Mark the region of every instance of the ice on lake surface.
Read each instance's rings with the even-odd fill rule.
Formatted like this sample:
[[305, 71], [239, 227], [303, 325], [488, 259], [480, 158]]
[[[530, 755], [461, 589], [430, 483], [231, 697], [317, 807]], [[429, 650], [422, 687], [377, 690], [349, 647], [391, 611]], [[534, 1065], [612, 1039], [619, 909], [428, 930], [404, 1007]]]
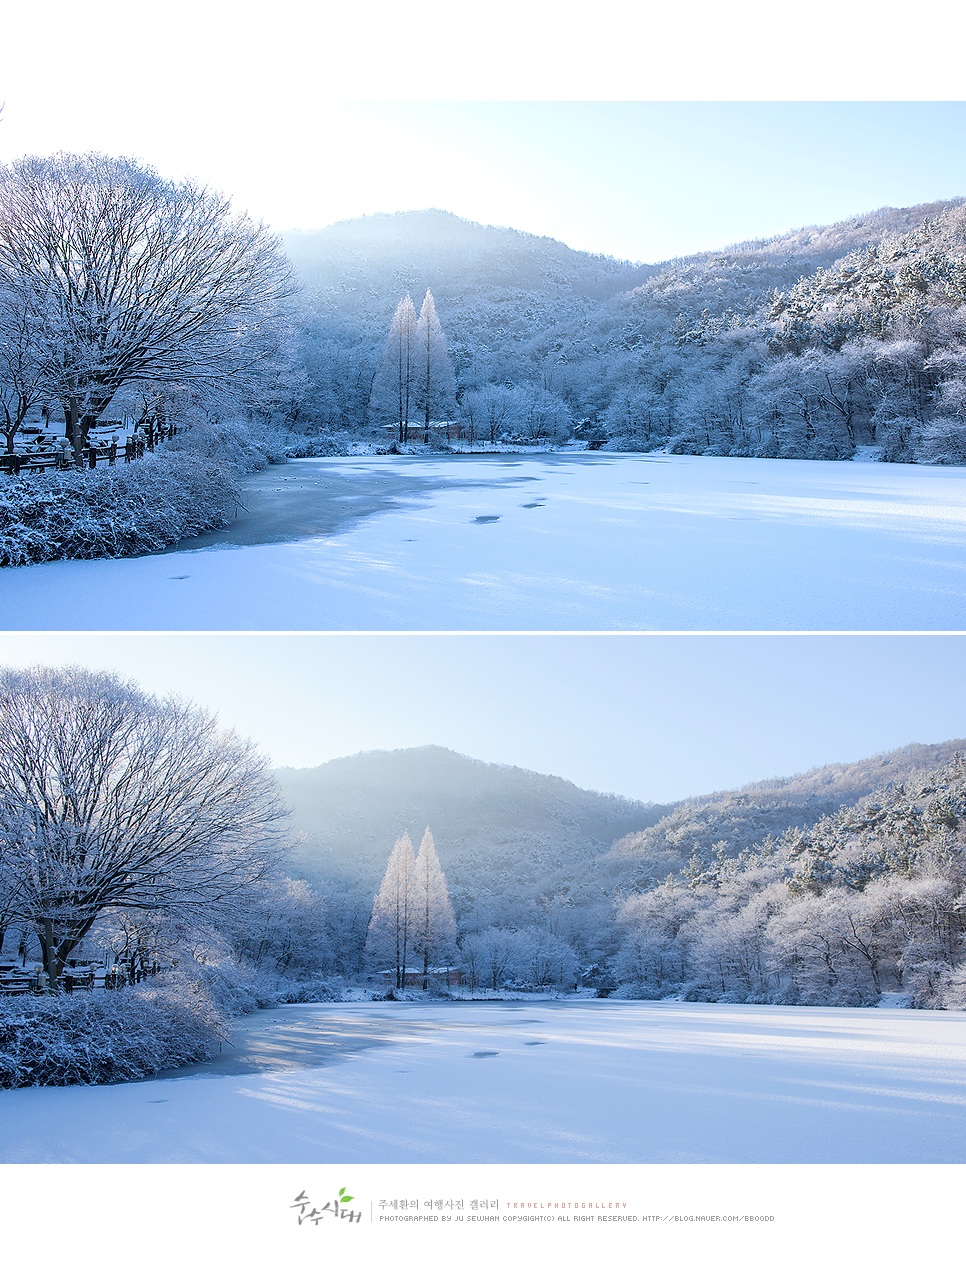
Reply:
[[[470, 1163], [533, 1164], [675, 1163], [905, 1164], [966, 1163], [966, 1014], [941, 1012], [583, 1000], [554, 1002], [367, 1003], [285, 1007], [268, 1013], [255, 1053], [268, 1055], [278, 1020], [290, 1012], [297, 1041], [294, 1065], [285, 1066], [285, 1046], [275, 1043], [277, 1069], [222, 1076], [193, 1067], [186, 1076], [113, 1086], [23, 1089], [0, 1092], [0, 1162], [69, 1163]], [[317, 1066], [305, 1066], [312, 1027], [318, 1028]], [[243, 1024], [258, 1033], [259, 1015]]]
[[[307, 533], [287, 542], [235, 531], [205, 537], [203, 547], [132, 559], [62, 562], [0, 571], [0, 603], [7, 629], [442, 630], [953, 630], [966, 629], [966, 470], [903, 465], [589, 453], [566, 455], [303, 459], [252, 480], [271, 483], [278, 538]], [[292, 524], [286, 520], [286, 490], [296, 491], [300, 472], [320, 485], [318, 514], [304, 488]]]

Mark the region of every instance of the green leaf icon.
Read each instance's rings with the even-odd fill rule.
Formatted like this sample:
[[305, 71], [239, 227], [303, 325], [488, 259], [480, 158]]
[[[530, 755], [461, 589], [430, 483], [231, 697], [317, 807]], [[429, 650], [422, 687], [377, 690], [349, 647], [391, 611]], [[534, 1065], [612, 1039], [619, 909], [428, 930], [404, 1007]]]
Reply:
[[346, 1188], [344, 1187], [339, 1190], [340, 1202], [344, 1203], [351, 1202], [354, 1197], [346, 1195], [345, 1192]]

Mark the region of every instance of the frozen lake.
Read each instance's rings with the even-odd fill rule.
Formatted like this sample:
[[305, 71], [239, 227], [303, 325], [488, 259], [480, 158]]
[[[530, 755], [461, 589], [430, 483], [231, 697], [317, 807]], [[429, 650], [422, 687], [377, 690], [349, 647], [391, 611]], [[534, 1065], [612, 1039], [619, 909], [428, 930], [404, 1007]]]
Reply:
[[433, 458], [324, 458], [271, 469], [250, 480], [250, 513], [228, 532], [208, 536], [189, 549], [135, 559], [62, 561], [0, 572], [3, 625], [8, 630], [960, 630], [966, 627], [966, 473], [960, 469], [660, 455], [517, 455]]
[[300, 460], [249, 479], [250, 513], [228, 532], [209, 535], [188, 549], [133, 559], [62, 562], [0, 571], [0, 601], [4, 629], [287, 630], [956, 630], [966, 628], [966, 471], [899, 465], [584, 453], [572, 455], [347, 458]]
[[285, 1007], [244, 1020], [236, 1056], [174, 1077], [108, 1087], [23, 1089], [0, 1093], [0, 1161], [5, 1163], [480, 1164], [909, 1164], [966, 1162], [966, 1015], [958, 1013], [584, 1000], [561, 1002], [350, 1004]]

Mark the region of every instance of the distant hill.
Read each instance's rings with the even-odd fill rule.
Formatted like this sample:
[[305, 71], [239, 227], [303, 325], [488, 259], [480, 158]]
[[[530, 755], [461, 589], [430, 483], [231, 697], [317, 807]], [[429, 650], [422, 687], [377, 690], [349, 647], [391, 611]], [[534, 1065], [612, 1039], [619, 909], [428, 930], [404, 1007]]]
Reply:
[[281, 234], [286, 252], [308, 287], [333, 289], [348, 302], [353, 294], [373, 297], [385, 286], [430, 287], [437, 298], [453, 298], [484, 286], [505, 286], [554, 292], [563, 289], [598, 300], [631, 290], [669, 266], [709, 265], [726, 258], [758, 257], [804, 274], [829, 265], [850, 251], [880, 243], [884, 238], [916, 229], [926, 218], [934, 219], [965, 202], [960, 198], [902, 208], [884, 207], [827, 226], [809, 225], [764, 239], [751, 239], [663, 261], [640, 263], [573, 249], [558, 240], [509, 228], [480, 224], [439, 209], [374, 214], [335, 223], [318, 231], [291, 230]]
[[775, 778], [673, 804], [644, 803], [581, 789], [570, 782], [512, 766], [483, 762], [437, 746], [360, 753], [309, 769], [280, 768], [275, 775], [294, 812], [294, 826], [304, 837], [289, 859], [289, 871], [319, 884], [337, 883], [375, 893], [396, 837], [407, 831], [417, 847], [425, 827], [430, 827], [447, 879], [461, 908], [473, 907], [485, 893], [497, 905], [561, 893], [588, 898], [629, 886], [650, 885], [685, 867], [693, 855], [708, 859], [719, 842], [731, 856], [791, 827], [807, 827], [878, 790], [906, 781], [914, 773], [947, 761], [966, 748], [966, 739], [930, 745], [915, 744], [855, 762], [829, 764], [795, 776]]
[[708, 251], [677, 259], [676, 263], [696, 263], [724, 256], [757, 255], [799, 261], [809, 267], [802, 272], [810, 272], [818, 267], [827, 267], [848, 252], [877, 244], [888, 237], [913, 231], [926, 219], [936, 219], [946, 212], [964, 204], [963, 197], [900, 208], [887, 206], [825, 226], [813, 225], [792, 229], [784, 233], [763, 239], [754, 239], [731, 244], [721, 249]]
[[389, 299], [394, 304], [406, 289], [422, 293], [428, 286], [438, 302], [509, 288], [562, 297], [569, 294], [598, 300], [635, 288], [658, 269], [572, 249], [558, 241], [516, 230], [479, 224], [437, 209], [426, 210], [372, 215], [337, 223], [317, 232], [292, 231], [282, 235], [286, 251], [309, 290], [321, 289], [320, 301], [337, 297], [344, 312], [362, 312]]
[[860, 803], [873, 791], [900, 786], [966, 749], [966, 740], [930, 745], [915, 744], [857, 762], [829, 764], [788, 778], [774, 778], [675, 804], [644, 803], [582, 789], [564, 780], [515, 767], [478, 761], [437, 746], [362, 753], [308, 769], [281, 768], [276, 774], [304, 838], [289, 858], [288, 872], [309, 881], [322, 897], [331, 942], [349, 971], [359, 970], [372, 901], [397, 836], [407, 831], [417, 847], [425, 827], [430, 827], [451, 893], [461, 936], [490, 927], [545, 928], [568, 939], [584, 961], [603, 964], [616, 954], [621, 939], [618, 909], [640, 892], [655, 892], [670, 874], [679, 875], [694, 857], [701, 863], [714, 860], [716, 846], [729, 858], [791, 828], [803, 828]]
[[377, 887], [396, 837], [408, 831], [417, 847], [425, 827], [431, 828], [440, 860], [452, 888], [459, 892], [529, 890], [562, 873], [579, 872], [610, 847], [614, 840], [655, 823], [671, 806], [636, 802], [622, 797], [582, 790], [568, 781], [510, 766], [483, 762], [440, 747], [428, 746], [410, 749], [369, 752], [334, 760], [314, 769], [280, 769], [276, 776], [295, 813], [295, 825], [306, 836], [289, 866], [313, 880], [359, 880]]
[[853, 806], [874, 791], [890, 788], [907, 780], [915, 773], [949, 761], [958, 751], [966, 751], [966, 740], [954, 740], [932, 745], [913, 744], [852, 763], [826, 765], [795, 776], [755, 782], [733, 791], [718, 792], [682, 803], [652, 826], [618, 840], [608, 858], [615, 870], [621, 860], [628, 866], [628, 876], [638, 885], [659, 881], [687, 865], [693, 855], [704, 861], [711, 860], [713, 847], [723, 843], [726, 855], [733, 856], [758, 844], [767, 836], [777, 837], [789, 828], [810, 826], [844, 808]]

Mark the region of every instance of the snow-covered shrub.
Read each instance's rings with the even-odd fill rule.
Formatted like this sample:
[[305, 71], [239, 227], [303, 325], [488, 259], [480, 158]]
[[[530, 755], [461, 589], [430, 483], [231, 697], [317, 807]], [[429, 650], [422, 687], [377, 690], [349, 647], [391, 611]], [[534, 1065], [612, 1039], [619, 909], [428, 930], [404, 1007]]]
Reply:
[[201, 964], [192, 961], [180, 962], [175, 973], [201, 985], [221, 1013], [229, 1016], [251, 1013], [258, 1009], [271, 1008], [283, 1004], [342, 1000], [342, 983], [328, 978], [291, 979], [242, 962], [225, 960], [214, 964]]
[[57, 559], [86, 559], [143, 554], [163, 549], [183, 539], [228, 526], [241, 504], [239, 477], [291, 458], [346, 453], [349, 446], [344, 435], [305, 436], [273, 428], [260, 422], [200, 420], [136, 462], [87, 470], [41, 473], [14, 479], [0, 478], [0, 565], [22, 565]]
[[875, 436], [881, 447], [881, 462], [909, 463], [914, 462], [919, 448], [921, 426], [915, 417], [889, 417], [876, 421]]
[[310, 433], [296, 432], [262, 420], [232, 419], [200, 420], [165, 444], [164, 450], [196, 455], [242, 474], [263, 470], [267, 465], [283, 464], [294, 458], [348, 454], [351, 438], [346, 432], [330, 432]]
[[220, 1013], [229, 1016], [251, 1013], [262, 1008], [271, 1008], [279, 1003], [276, 979], [253, 967], [227, 959], [211, 963], [203, 963], [189, 959], [180, 960], [175, 970], [158, 977], [161, 981], [194, 985], [194, 990], [208, 998]]
[[253, 425], [237, 419], [217, 420], [202, 419], [196, 422], [165, 443], [159, 453], [179, 454], [210, 462], [225, 470], [241, 474], [262, 470], [272, 462], [286, 462], [275, 438], [264, 424]]
[[0, 482], [0, 565], [18, 565], [56, 559], [83, 559], [139, 554], [159, 550], [189, 536], [227, 525], [239, 504], [240, 490], [234, 473], [209, 461], [164, 449], [137, 462], [89, 471], [46, 473]]
[[718, 1000], [718, 995], [716, 991], [706, 986], [698, 985], [686, 985], [682, 987], [681, 997], [685, 1002], [709, 1003]]
[[829, 437], [816, 437], [806, 447], [804, 457], [810, 460], [834, 461], [851, 458], [854, 453], [854, 446], [850, 451], [848, 447], [834, 444]]
[[966, 965], [961, 965], [953, 969], [946, 967], [937, 970], [928, 994], [921, 992], [918, 997], [913, 994], [909, 1003], [915, 1007], [961, 1011], [966, 1009]]
[[341, 1001], [345, 999], [346, 987], [340, 979], [323, 979], [289, 980], [282, 978], [275, 981], [276, 1004], [291, 1004]]
[[166, 977], [147, 986], [113, 991], [97, 990], [63, 996], [22, 997], [0, 1000], [0, 1088], [43, 1085], [88, 1085], [140, 1079], [163, 1069], [210, 1058], [214, 1041], [225, 1035], [226, 1022], [200, 987]]
[[226, 1016], [240, 1015], [284, 1004], [342, 1000], [346, 982], [339, 977], [303, 971], [300, 975], [280, 972], [273, 964], [256, 964], [245, 956], [238, 956], [221, 933], [209, 928], [197, 928], [177, 947], [171, 950], [176, 965], [174, 970], [159, 977], [161, 981], [173, 980], [196, 985], [198, 990], [209, 998], [220, 1013]]
[[966, 466], [966, 420], [959, 418], [937, 417], [921, 429], [919, 445], [915, 457], [917, 462], [924, 464]]
[[[628, 432], [611, 437], [599, 448], [607, 452], [640, 452], [644, 450], [647, 443], [640, 441], [633, 435]], [[655, 447], [663, 442], [654, 442]]]
[[313, 434], [285, 433], [285, 454], [288, 459], [315, 457], [322, 457], [348, 455], [359, 444], [349, 433], [341, 431]]
[[609, 994], [610, 999], [623, 1000], [657, 1000], [671, 994], [671, 988], [659, 988], [637, 981], [622, 984]]

